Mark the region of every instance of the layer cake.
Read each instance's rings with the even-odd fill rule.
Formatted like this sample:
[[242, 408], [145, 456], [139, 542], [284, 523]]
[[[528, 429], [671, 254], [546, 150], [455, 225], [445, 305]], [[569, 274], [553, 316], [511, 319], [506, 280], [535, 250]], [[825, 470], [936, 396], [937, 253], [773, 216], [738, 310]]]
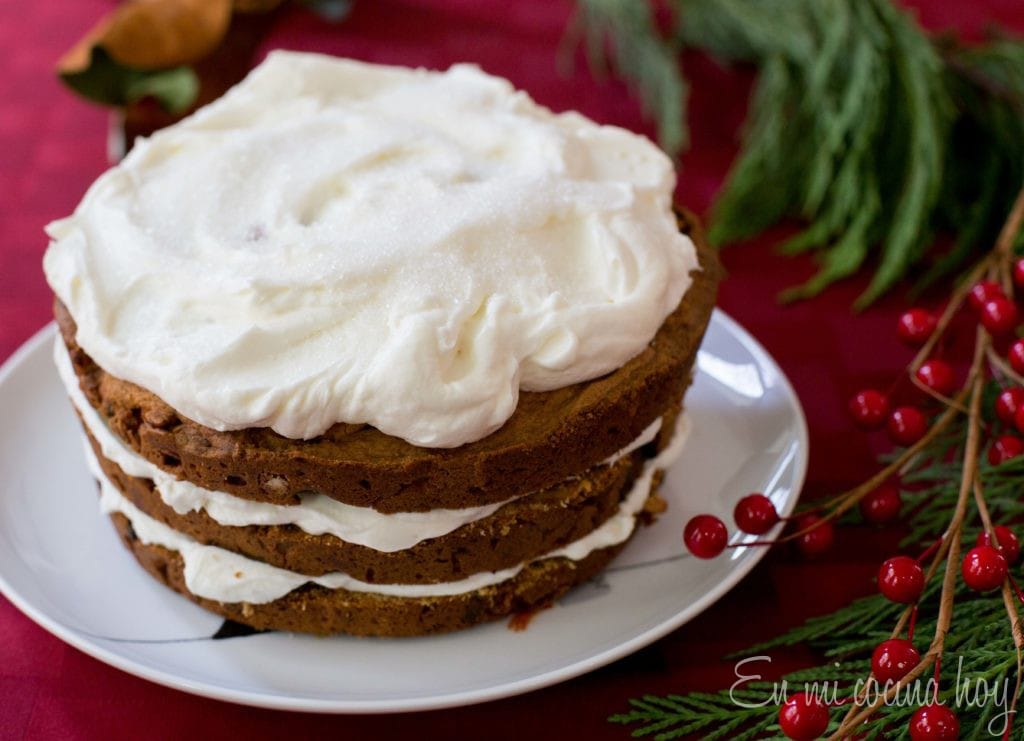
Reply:
[[100, 501], [129, 550], [153, 577], [208, 609], [259, 629], [399, 637], [444, 632], [544, 606], [603, 569], [654, 511], [661, 474], [678, 456], [689, 429], [682, 401], [714, 303], [719, 267], [692, 216], [672, 209], [672, 164], [645, 138], [573, 114], [552, 114], [503, 81], [462, 64], [443, 73], [370, 65], [307, 54], [276, 52], [225, 97], [145, 141], [95, 183], [73, 216], [52, 225], [45, 264], [60, 332], [54, 360], [83, 425], [87, 461], [100, 486]]

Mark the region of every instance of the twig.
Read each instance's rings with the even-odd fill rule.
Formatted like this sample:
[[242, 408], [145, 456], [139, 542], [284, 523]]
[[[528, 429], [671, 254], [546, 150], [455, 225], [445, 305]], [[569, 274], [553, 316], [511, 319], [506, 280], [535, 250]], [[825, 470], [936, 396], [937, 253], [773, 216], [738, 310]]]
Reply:
[[995, 244], [994, 255], [998, 260], [998, 265], [1003, 287], [1009, 296], [1012, 292], [1011, 267], [1013, 247], [1024, 219], [1024, 187], [1018, 193], [1009, 215], [1000, 232]]
[[[829, 510], [820, 518], [825, 521], [836, 519], [854, 506], [869, 493], [875, 489], [910, 461], [947, 428], [960, 411], [963, 398], [967, 395], [966, 385], [954, 399], [957, 404], [948, 406], [944, 411], [933, 423], [922, 438], [907, 448], [895, 459], [868, 479], [852, 489], [830, 498], [814, 508]], [[816, 524], [778, 538], [776, 542], [785, 542], [795, 539], [817, 527]]]
[[[1001, 589], [1001, 594], [1010, 624], [1012, 638], [1014, 643], [1016, 655], [1016, 681], [1010, 708], [1008, 712], [1006, 732], [1003, 739], [1008, 739], [1022, 682], [1022, 673], [1024, 673], [1024, 636], [1017, 607], [1017, 596], [1012, 588], [1009, 576], [1004, 582]], [[975, 501], [985, 530], [991, 543], [998, 547], [999, 541], [984, 497], [980, 478], [976, 475], [973, 487]]]
[[1024, 386], [1024, 377], [1017, 373], [1002, 356], [1001, 357], [990, 344], [986, 351], [988, 362], [1000, 372], [1016, 384]]
[[935, 330], [914, 357], [907, 369], [908, 376], [915, 386], [933, 398], [947, 406], [953, 406], [966, 413], [961, 404], [962, 396], [952, 399], [924, 385], [917, 377], [917, 372], [925, 360], [929, 358], [936, 345], [967, 297], [972, 287], [993, 264], [994, 255], [991, 254], [978, 263], [955, 290], [939, 318]]

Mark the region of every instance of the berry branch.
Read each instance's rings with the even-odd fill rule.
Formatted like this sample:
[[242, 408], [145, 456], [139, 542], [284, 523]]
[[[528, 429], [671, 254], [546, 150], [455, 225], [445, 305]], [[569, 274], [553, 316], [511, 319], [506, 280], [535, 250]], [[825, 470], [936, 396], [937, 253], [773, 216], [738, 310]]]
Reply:
[[[952, 621], [956, 578], [956, 567], [960, 560], [960, 537], [970, 493], [974, 488], [979, 450], [981, 401], [984, 352], [988, 337], [984, 331], [979, 330], [976, 339], [974, 356], [965, 388], [970, 388], [970, 400], [967, 439], [964, 451], [959, 493], [951, 521], [937, 549], [932, 572], [946, 550], [946, 568], [943, 576], [938, 619], [931, 645], [923, 657], [871, 704], [856, 712], [854, 706], [831, 738], [837, 740], [847, 737], [882, 705], [892, 701], [901, 688], [915, 680], [930, 668], [940, 662], [944, 651], [946, 637]], [[932, 709], [936, 705], [924, 705], [921, 710]]]
[[[1021, 323], [1013, 288], [1024, 288], [1024, 259], [1015, 260], [1014, 249], [1024, 216], [1024, 192], [1022, 188], [992, 250], [967, 275], [939, 316], [923, 308], [912, 309], [899, 318], [900, 337], [918, 348], [906, 369], [912, 391], [919, 388], [936, 408], [931, 417], [917, 404], [892, 408], [889, 394], [868, 388], [852, 398], [849, 412], [858, 426], [868, 430], [886, 428], [897, 449], [877, 472], [859, 485], [793, 516], [790, 532], [758, 542], [764, 546], [792, 541], [808, 556], [817, 555], [831, 544], [833, 527], [857, 506], [864, 520], [878, 524], [893, 521], [904, 507], [897, 477], [917, 503], [906, 516], [913, 536], [906, 545], [928, 545], [919, 556], [898, 555], [884, 561], [879, 572], [879, 596], [820, 618], [759, 649], [803, 641], [825, 645], [826, 655], [844, 660], [786, 677], [787, 682], [802, 678], [806, 689], [766, 702], [767, 710], [730, 715], [721, 694], [675, 697], [666, 705], [651, 697], [632, 703], [634, 711], [611, 718], [617, 722], [646, 724], [635, 733], [663, 738], [710, 729], [709, 716], [743, 731], [736, 738], [753, 738], [776, 730], [793, 739], [880, 737], [904, 728], [912, 741], [940, 741], [957, 738], [962, 717], [977, 724], [997, 720], [993, 708], [952, 707], [950, 683], [941, 673], [951, 651], [959, 651], [957, 693], [963, 665], [977, 681], [1005, 681], [1013, 687], [1005, 709], [1003, 738], [1009, 738], [1024, 677], [1024, 635], [1019, 614], [1024, 595], [1008, 568], [1020, 556], [1020, 544], [1010, 525], [1024, 518], [1019, 488], [1024, 466], [1024, 440], [1006, 430], [1024, 431], [1024, 339], [1012, 339]], [[712, 515], [699, 515], [686, 524], [683, 541], [696, 557], [713, 558], [729, 547], [750, 545], [749, 541], [730, 544], [727, 525]], [[936, 352], [963, 310], [975, 313], [974, 348], [965, 378], [959, 385], [952, 366]], [[751, 494], [738, 501], [733, 517], [741, 531], [765, 537], [782, 519], [764, 494]], [[899, 699], [927, 679], [925, 696], [916, 709], [900, 707]], [[812, 685], [837, 681], [847, 696], [821, 698]], [[914, 645], [915, 631], [927, 628], [933, 637], [923, 654]], [[742, 697], [763, 698], [769, 683], [751, 683]], [[843, 718], [831, 718], [830, 707], [845, 706]], [[978, 596], [999, 591], [1000, 600]]]

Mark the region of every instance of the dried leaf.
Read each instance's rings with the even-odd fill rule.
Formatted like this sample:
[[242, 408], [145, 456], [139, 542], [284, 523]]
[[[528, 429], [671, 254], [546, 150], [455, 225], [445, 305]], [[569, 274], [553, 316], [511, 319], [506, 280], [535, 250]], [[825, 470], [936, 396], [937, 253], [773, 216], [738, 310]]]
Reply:
[[122, 66], [139, 70], [157, 70], [191, 64], [212, 52], [222, 41], [228, 29], [232, 10], [231, 0], [131, 0], [119, 6], [81, 39], [57, 64], [62, 76], [84, 72], [92, 61], [94, 48], [102, 48], [112, 60]]

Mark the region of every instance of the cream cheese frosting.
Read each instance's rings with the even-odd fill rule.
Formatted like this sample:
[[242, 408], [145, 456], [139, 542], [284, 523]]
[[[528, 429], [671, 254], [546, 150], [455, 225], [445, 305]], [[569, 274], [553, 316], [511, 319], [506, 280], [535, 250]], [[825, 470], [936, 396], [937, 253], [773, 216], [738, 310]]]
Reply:
[[127, 157], [97, 180], [71, 216], [51, 224], [44, 266], [48, 282], [78, 324], [77, 341], [104, 370], [154, 392], [185, 416], [217, 430], [266, 426], [289, 438], [313, 438], [337, 422], [366, 423], [418, 446], [454, 447], [483, 437], [500, 427], [514, 411], [520, 390], [543, 391], [598, 377], [621, 366], [645, 347], [688, 288], [697, 263], [694, 245], [677, 228], [671, 205], [675, 177], [671, 161], [647, 139], [619, 128], [599, 125], [575, 113], [552, 113], [506, 82], [465, 64], [440, 72], [373, 65], [310, 54], [274, 52], [239, 85], [190, 117], [137, 143]]
[[[282, 569], [215, 546], [204, 545], [146, 515], [125, 498], [105, 476], [90, 446], [86, 443], [86, 456], [91, 470], [101, 486], [101, 510], [107, 513], [118, 512], [128, 518], [136, 535], [144, 544], [161, 546], [179, 553], [183, 559], [185, 583], [191, 593], [199, 597], [224, 602], [244, 602], [259, 604], [270, 602], [307, 583], [314, 583], [329, 588], [411, 598], [461, 594], [504, 582], [515, 577], [526, 564], [495, 572], [482, 572], [458, 581], [427, 584], [386, 584], [368, 583], [339, 572], [313, 577]], [[679, 457], [689, 432], [689, 422], [681, 414], [674, 435], [669, 445], [655, 458], [648, 461], [615, 514], [586, 536], [562, 548], [540, 556], [537, 560], [562, 557], [578, 561], [596, 550], [623, 543], [636, 528], [636, 518], [648, 497], [656, 471], [665, 469]]]
[[[346, 542], [364, 546], [383, 552], [395, 552], [410, 548], [423, 541], [445, 535], [465, 525], [488, 517], [508, 502], [503, 502], [462, 509], [436, 509], [426, 512], [400, 512], [384, 514], [371, 508], [348, 505], [320, 493], [308, 492], [302, 495], [300, 505], [278, 505], [241, 498], [226, 492], [212, 491], [175, 477], [128, 448], [109, 428], [81, 391], [67, 350], [58, 335], [55, 342], [54, 358], [60, 378], [85, 427], [97, 442], [104, 457], [118, 465], [127, 475], [150, 479], [163, 502], [180, 514], [201, 510], [219, 524], [227, 526], [274, 525], [294, 525], [312, 535], [331, 534]], [[654, 439], [662, 424], [659, 417], [634, 441], [601, 464], [611, 464]]]

